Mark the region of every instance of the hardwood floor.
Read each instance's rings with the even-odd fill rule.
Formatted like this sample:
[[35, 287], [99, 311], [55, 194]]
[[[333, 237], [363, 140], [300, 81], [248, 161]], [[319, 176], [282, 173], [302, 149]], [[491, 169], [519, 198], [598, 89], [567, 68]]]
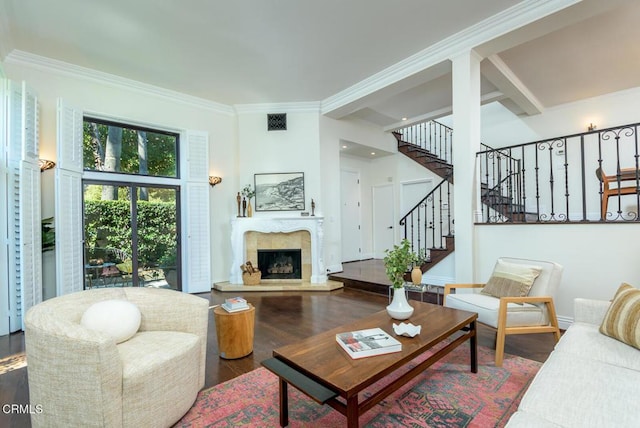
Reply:
[[[238, 376], [259, 367], [261, 361], [270, 357], [273, 349], [278, 347], [357, 319], [384, 309], [388, 302], [388, 296], [349, 288], [345, 288], [329, 292], [249, 292], [241, 294], [256, 307], [255, 322], [254, 352], [248, 356], [237, 360], [226, 360], [219, 358], [212, 310], [209, 322], [207, 363], [205, 387], [209, 387]], [[553, 349], [554, 341], [552, 334], [537, 334], [533, 335], [508, 336], [504, 352], [543, 362]], [[0, 375], [0, 404], [28, 404], [27, 368], [21, 368]], [[24, 334], [20, 332], [0, 337], [0, 362], [3, 358], [24, 352]], [[0, 411], [0, 426], [15, 427], [30, 427], [29, 416], [12, 414]], [[491, 347], [495, 346], [495, 335], [491, 330], [480, 325], [479, 330], [479, 345]], [[206, 298], [213, 304], [222, 303], [225, 298], [240, 294], [214, 291], [199, 296]]]

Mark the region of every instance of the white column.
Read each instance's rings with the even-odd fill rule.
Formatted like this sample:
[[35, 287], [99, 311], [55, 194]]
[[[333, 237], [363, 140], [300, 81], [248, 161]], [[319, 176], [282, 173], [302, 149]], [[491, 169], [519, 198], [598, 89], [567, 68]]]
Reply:
[[454, 183], [455, 256], [455, 274], [457, 282], [473, 282], [475, 268], [474, 247], [474, 223], [476, 206], [475, 153], [480, 150], [480, 56], [472, 50], [452, 58], [453, 145]]

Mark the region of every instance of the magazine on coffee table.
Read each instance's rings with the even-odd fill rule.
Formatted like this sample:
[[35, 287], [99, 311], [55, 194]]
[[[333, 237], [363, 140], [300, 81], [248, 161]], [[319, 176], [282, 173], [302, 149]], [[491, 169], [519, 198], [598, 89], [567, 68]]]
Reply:
[[397, 352], [402, 351], [402, 344], [388, 333], [380, 328], [369, 329], [336, 334], [336, 341], [347, 353], [351, 358], [355, 359]]

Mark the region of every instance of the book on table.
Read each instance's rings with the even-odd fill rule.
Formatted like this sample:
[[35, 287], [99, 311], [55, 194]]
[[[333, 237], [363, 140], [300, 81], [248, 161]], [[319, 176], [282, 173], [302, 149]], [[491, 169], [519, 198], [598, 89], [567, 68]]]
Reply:
[[388, 333], [380, 328], [369, 329], [336, 334], [336, 341], [347, 353], [351, 358], [355, 359], [397, 352], [402, 351], [402, 344]]
[[249, 307], [246, 300], [240, 297], [235, 297], [231, 298], [227, 298], [223, 304], [220, 304], [222, 308], [229, 312], [235, 312], [244, 310], [249, 309]]

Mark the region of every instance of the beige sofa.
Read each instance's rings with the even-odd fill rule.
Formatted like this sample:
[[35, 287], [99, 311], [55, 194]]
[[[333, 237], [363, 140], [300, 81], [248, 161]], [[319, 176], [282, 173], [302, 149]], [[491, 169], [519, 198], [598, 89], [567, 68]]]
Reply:
[[606, 301], [583, 299], [575, 299], [575, 321], [566, 331], [524, 395], [517, 411], [510, 419], [506, 427], [574, 427], [578, 428], [637, 427], [640, 423], [640, 408], [637, 397], [640, 386], [640, 350], [600, 333], [599, 329], [610, 303]]
[[[209, 303], [206, 299], [166, 289], [135, 288], [88, 290], [59, 297], [40, 303], [29, 310], [25, 319], [25, 336], [30, 404], [41, 410], [32, 414], [32, 426], [37, 427], [165, 427], [173, 424], [190, 409], [204, 383]], [[124, 299], [136, 304], [141, 315], [140, 327], [133, 337], [119, 344], [111, 336], [85, 328], [80, 322], [84, 312], [94, 303], [112, 299]]]

